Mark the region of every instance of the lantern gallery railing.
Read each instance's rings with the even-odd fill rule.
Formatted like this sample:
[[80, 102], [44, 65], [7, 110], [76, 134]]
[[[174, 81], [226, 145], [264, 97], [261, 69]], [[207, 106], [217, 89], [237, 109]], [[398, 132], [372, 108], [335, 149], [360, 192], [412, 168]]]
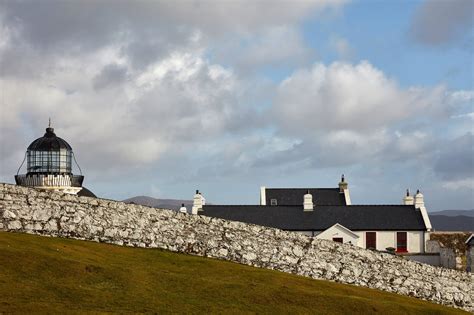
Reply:
[[66, 186], [73, 187], [82, 187], [84, 176], [80, 175], [56, 174], [29, 174], [25, 175], [16, 175], [15, 180], [17, 185], [25, 186], [29, 186], [42, 187], [40, 186], [49, 187], [62, 187]]

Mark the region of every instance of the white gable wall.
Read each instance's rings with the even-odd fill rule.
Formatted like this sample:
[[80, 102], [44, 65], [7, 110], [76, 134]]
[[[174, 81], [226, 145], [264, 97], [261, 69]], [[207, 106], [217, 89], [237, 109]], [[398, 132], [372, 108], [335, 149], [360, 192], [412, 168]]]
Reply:
[[333, 240], [333, 238], [343, 238], [343, 243], [349, 243], [349, 242], [354, 245], [358, 245], [358, 237], [352, 232], [339, 225], [335, 225], [320, 233], [315, 236], [319, 239]]

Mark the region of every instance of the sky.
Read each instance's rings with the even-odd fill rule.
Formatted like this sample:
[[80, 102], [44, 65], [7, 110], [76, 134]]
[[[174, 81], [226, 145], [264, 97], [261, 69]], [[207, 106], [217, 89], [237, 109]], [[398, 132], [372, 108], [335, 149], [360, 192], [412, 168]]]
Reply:
[[336, 187], [343, 173], [348, 182], [353, 204], [400, 204], [407, 188], [423, 192], [428, 211], [474, 208], [474, 2], [470, 0], [396, 1], [319, 0], [313, 1], [51, 1], [0, 1], [0, 181], [12, 183], [29, 144], [43, 134], [50, 117], [56, 133], [71, 145], [85, 178], [84, 185], [99, 196], [119, 200], [138, 195], [166, 198], [190, 199], [198, 188], [210, 203], [257, 204], [259, 199], [259, 187]]

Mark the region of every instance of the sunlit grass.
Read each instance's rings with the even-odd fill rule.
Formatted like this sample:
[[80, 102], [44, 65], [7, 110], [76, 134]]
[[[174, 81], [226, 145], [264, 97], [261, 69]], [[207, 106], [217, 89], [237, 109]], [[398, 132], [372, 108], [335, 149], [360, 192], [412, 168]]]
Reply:
[[0, 232], [0, 313], [82, 313], [86, 312], [143, 313], [164, 313], [168, 312], [189, 313], [270, 313], [363, 314], [459, 314], [464, 312], [412, 298], [370, 289], [315, 280], [274, 271], [255, 268], [234, 263], [150, 249], [130, 248], [68, 239], [43, 237], [24, 234]]

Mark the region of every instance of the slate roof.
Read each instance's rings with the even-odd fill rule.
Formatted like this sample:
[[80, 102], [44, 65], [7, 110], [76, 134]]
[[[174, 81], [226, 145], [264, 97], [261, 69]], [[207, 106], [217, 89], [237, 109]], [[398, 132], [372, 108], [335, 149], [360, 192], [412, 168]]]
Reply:
[[303, 196], [307, 193], [308, 189], [313, 196], [313, 203], [316, 205], [346, 205], [344, 193], [340, 193], [339, 188], [266, 188], [265, 191], [266, 204], [271, 206], [271, 199], [277, 199], [277, 206], [295, 206], [303, 204]]
[[302, 231], [323, 231], [335, 224], [338, 223], [353, 231], [368, 230], [426, 230], [421, 212], [412, 205], [361, 205], [339, 206], [316, 206], [313, 211], [303, 211], [302, 205], [296, 206], [270, 206], [248, 205], [204, 205], [202, 214], [207, 216], [277, 228], [285, 230]]

